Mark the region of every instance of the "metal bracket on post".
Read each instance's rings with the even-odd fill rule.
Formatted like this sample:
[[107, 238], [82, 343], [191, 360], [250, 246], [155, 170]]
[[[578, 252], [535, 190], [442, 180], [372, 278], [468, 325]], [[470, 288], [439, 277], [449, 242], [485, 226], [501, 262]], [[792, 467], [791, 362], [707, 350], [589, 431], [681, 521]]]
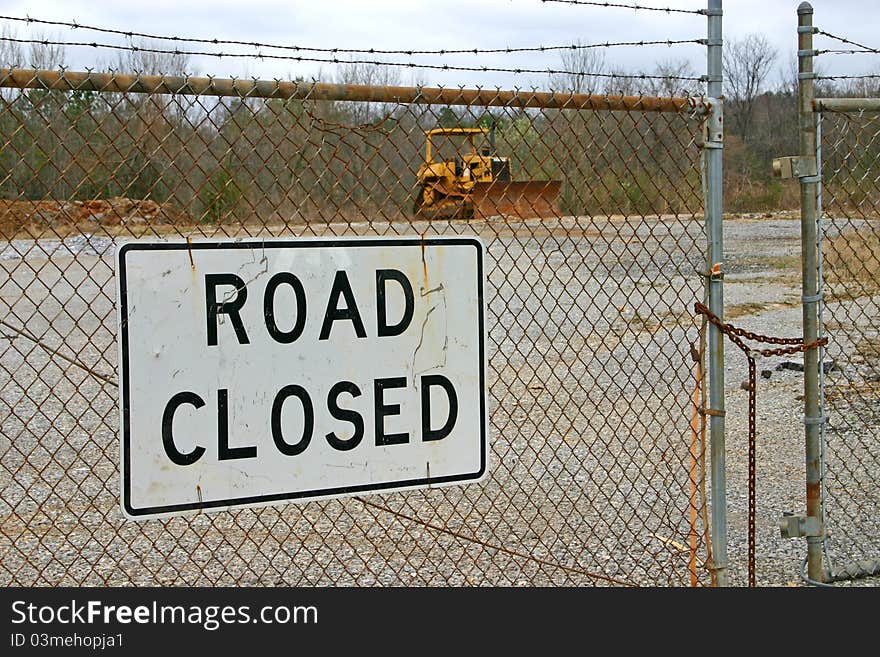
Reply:
[[817, 176], [818, 172], [816, 158], [809, 156], [791, 156], [787, 157], [774, 158], [772, 162], [773, 177], [784, 179], [798, 178], [803, 182], [817, 182], [809, 179]]
[[782, 538], [816, 537], [820, 535], [819, 523], [817, 518], [807, 516], [803, 514], [796, 514], [789, 512], [784, 512], [782, 517], [779, 521], [780, 534]]
[[723, 101], [718, 98], [708, 98], [707, 102], [709, 106], [709, 112], [703, 124], [703, 148], [723, 148]]

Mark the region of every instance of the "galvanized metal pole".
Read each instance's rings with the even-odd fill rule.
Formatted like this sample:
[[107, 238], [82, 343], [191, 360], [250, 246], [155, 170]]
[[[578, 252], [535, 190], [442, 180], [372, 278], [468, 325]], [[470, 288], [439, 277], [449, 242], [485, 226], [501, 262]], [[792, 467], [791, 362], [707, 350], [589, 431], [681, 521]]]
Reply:
[[[804, 355], [804, 403], [806, 478], [806, 514], [808, 519], [815, 518], [814, 530], [807, 537], [808, 552], [807, 556], [808, 578], [820, 582], [825, 580], [822, 559], [824, 528], [821, 500], [821, 417], [819, 399], [819, 349], [808, 349]], [[818, 340], [818, 264], [817, 260], [818, 176], [814, 170], [813, 175], [800, 176], [801, 227], [802, 235], [802, 278], [803, 338], [806, 345]], [[798, 77], [800, 144], [800, 156], [804, 161], [817, 156], [817, 118], [813, 106], [814, 95], [813, 46], [813, 7], [806, 1], [798, 6], [798, 51], [799, 73]]]
[[[721, 265], [723, 260], [722, 190], [723, 117], [721, 104], [723, 67], [722, 60], [722, 0], [708, 0], [707, 93], [714, 100], [705, 136], [704, 151], [707, 181], [705, 216], [708, 245], [708, 264], [709, 308], [718, 318], [723, 318], [723, 282]], [[727, 557], [727, 526], [724, 381], [724, 351], [723, 336], [718, 328], [710, 323], [707, 337], [708, 351], [709, 401], [710, 454], [712, 506], [711, 531], [713, 565], [718, 586], [728, 586]]]

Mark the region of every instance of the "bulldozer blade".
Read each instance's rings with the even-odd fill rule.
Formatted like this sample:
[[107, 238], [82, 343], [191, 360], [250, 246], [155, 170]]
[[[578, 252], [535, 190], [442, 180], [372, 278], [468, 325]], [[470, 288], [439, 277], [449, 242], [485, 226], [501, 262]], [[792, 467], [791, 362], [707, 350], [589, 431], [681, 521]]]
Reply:
[[473, 208], [473, 219], [481, 219], [501, 215], [513, 216], [521, 218], [557, 217], [561, 214], [557, 204], [562, 181], [547, 181], [497, 181], [489, 183], [476, 183], [471, 193], [470, 197]]

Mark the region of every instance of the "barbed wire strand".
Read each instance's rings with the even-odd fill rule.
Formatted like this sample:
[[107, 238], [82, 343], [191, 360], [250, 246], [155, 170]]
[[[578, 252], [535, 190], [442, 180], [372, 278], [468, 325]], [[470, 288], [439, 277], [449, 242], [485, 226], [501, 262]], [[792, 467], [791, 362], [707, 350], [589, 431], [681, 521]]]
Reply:
[[566, 44], [547, 46], [512, 47], [494, 48], [468, 48], [427, 50], [423, 49], [397, 49], [318, 47], [267, 43], [254, 41], [228, 40], [213, 38], [185, 37], [162, 35], [88, 25], [72, 21], [45, 20], [29, 17], [16, 17], [0, 15], [1, 20], [65, 27], [118, 35], [132, 39], [139, 38], [180, 43], [196, 43], [216, 45], [231, 45], [304, 52], [375, 54], [423, 55], [482, 54], [509, 54], [619, 47], [639, 47], [657, 45], [670, 46], [688, 44], [706, 45], [706, 39], [698, 38], [675, 40], [648, 40], [592, 43], [588, 44]]
[[854, 54], [859, 53], [867, 53], [880, 54], [880, 49], [870, 47], [830, 33], [823, 30], [818, 30], [816, 33], [849, 45], [856, 46], [862, 50], [856, 51], [836, 51], [828, 50], [819, 52], [850, 53]]
[[507, 68], [483, 66], [461, 66], [441, 64], [423, 64], [419, 63], [353, 59], [324, 58], [258, 53], [251, 54], [158, 49], [136, 46], [123, 46], [90, 42], [68, 42], [43, 39], [21, 39], [0, 35], [0, 41], [27, 44], [84, 47], [168, 55], [225, 58], [267, 59], [340, 65], [355, 64], [450, 71], [490, 72], [520, 74], [563, 75], [617, 79], [641, 79], [672, 80], [702, 82], [704, 78], [687, 76], [585, 72], [549, 68], [545, 69]]
[[880, 51], [866, 50], [857, 50], [853, 49], [849, 50], [839, 49], [821, 49], [815, 51], [815, 55], [834, 54], [876, 54], [880, 53]]
[[706, 15], [706, 10], [702, 9], [696, 10], [662, 7], [644, 6], [636, 4], [629, 4], [581, 0], [540, 0], [544, 3], [548, 2], [575, 5], [579, 5], [594, 6], [606, 8], [619, 8], [670, 13], [676, 13]]
[[863, 75], [820, 75], [815, 77], [816, 80], [848, 80], [871, 79], [880, 79], [880, 74], [867, 74]]

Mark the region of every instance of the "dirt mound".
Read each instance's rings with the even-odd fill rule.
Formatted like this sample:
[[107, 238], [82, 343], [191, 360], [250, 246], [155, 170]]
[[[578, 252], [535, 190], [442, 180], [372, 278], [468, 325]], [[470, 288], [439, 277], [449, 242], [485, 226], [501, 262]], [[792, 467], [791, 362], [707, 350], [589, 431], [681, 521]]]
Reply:
[[74, 228], [101, 226], [129, 226], [145, 224], [190, 224], [193, 220], [178, 208], [169, 203], [159, 203], [149, 200], [140, 200], [120, 197], [79, 201], [58, 201], [54, 200], [26, 201], [0, 199], [0, 229], [7, 237], [29, 228], [39, 230], [48, 228], [58, 231]]

